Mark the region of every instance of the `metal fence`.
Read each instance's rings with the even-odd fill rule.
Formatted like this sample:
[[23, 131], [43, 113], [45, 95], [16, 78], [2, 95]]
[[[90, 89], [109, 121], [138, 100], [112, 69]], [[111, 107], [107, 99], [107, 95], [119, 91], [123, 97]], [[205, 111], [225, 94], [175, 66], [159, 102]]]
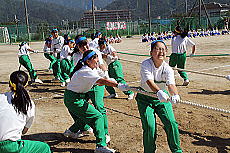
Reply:
[[[153, 32], [157, 33], [165, 31], [173, 31], [179, 20], [180, 22], [181, 20], [180, 24], [183, 28], [187, 28], [191, 30], [200, 29], [206, 29], [210, 27], [206, 18], [201, 18], [201, 20], [200, 21], [198, 17], [192, 17], [188, 18], [183, 18], [185, 19], [179, 18], [170, 19], [164, 20], [166, 19], [158, 20], [153, 20], [151, 26], [151, 31], [149, 31], [149, 28], [148, 21], [146, 21], [126, 22], [126, 29], [112, 30], [106, 30], [106, 22], [104, 22], [96, 23], [96, 30], [101, 31], [104, 35], [108, 37], [111, 35], [116, 36], [114, 35], [119, 34], [121, 36], [141, 35], [144, 33], [148, 33]], [[0, 25], [0, 27], [7, 27], [9, 32], [10, 42], [13, 43], [23, 41], [32, 41], [43, 40], [50, 35], [51, 30], [54, 28], [58, 28], [60, 31], [60, 35], [68, 34], [73, 38], [78, 34], [82, 34], [88, 37], [90, 37], [91, 33], [93, 33], [93, 30], [89, 28], [85, 27], [75, 27], [70, 25], [66, 26], [51, 26], [47, 24], [40, 24], [38, 25], [34, 25], [30, 26], [30, 32], [29, 36], [27, 33], [27, 29], [26, 25]], [[224, 26], [224, 19], [220, 17], [212, 17], [210, 19], [213, 27], [218, 27], [218, 29], [222, 29]], [[0, 38], [0, 44], [1, 42], [2, 38], [1, 40]]]

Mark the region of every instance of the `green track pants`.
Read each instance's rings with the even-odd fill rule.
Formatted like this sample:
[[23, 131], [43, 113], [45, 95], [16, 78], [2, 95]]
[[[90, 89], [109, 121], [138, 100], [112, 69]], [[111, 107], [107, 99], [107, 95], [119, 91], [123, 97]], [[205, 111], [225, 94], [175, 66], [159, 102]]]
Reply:
[[[88, 98], [91, 99], [92, 102], [95, 108], [96, 109], [102, 114], [103, 118], [104, 126], [104, 130], [106, 135], [109, 135], [108, 128], [108, 119], [104, 105], [103, 96], [104, 98], [104, 86], [100, 86], [96, 85], [87, 93]], [[77, 132], [80, 128], [80, 130], [85, 131], [89, 129], [91, 127], [83, 122], [83, 124], [80, 119], [79, 121], [79, 118], [70, 113], [74, 120], [74, 124], [68, 129], [72, 132]]]
[[[169, 64], [172, 68], [173, 67], [177, 66], [177, 68], [185, 69], [183, 68], [185, 68], [186, 60], [186, 52], [182, 54], [179, 54], [173, 53], [170, 55]], [[186, 80], [188, 79], [188, 76], [186, 72], [184, 71], [178, 71], [178, 72], [183, 79]]]
[[138, 103], [138, 108], [140, 115], [142, 124], [143, 134], [144, 153], [152, 153], [156, 151], [156, 144], [155, 144], [157, 133], [156, 121], [156, 117], [155, 115], [156, 113], [161, 120], [164, 125], [164, 128], [167, 136], [168, 144], [172, 153], [182, 153], [182, 151], [180, 147], [180, 141], [179, 134], [178, 125], [175, 119], [172, 107], [172, 104], [169, 102], [161, 102], [156, 98], [151, 97], [141, 94], [138, 93], [136, 97], [137, 105]]
[[74, 67], [71, 62], [72, 61], [70, 61], [67, 59], [62, 59], [60, 64], [61, 68], [61, 75], [63, 79], [62, 81], [61, 79], [62, 82], [70, 78], [69, 77], [69, 76], [71, 72], [72, 72]]
[[53, 55], [46, 53], [44, 53], [44, 55], [49, 61], [50, 59], [50, 64], [49, 69], [52, 69], [53, 65], [56, 61], [56, 59]]
[[19, 57], [19, 63], [25, 67], [29, 73], [31, 80], [34, 81], [37, 77], [37, 76], [36, 72], [35, 72], [32, 64], [28, 55], [23, 55]]
[[[89, 104], [88, 101], [89, 98], [87, 94], [80, 94], [69, 90], [65, 90], [64, 97], [64, 101], [65, 105], [68, 109], [68, 111], [75, 116], [77, 120], [84, 124], [88, 124], [89, 126], [93, 128], [95, 137], [96, 137], [96, 145], [99, 146], [106, 146], [106, 141], [104, 127], [104, 121], [103, 116], [99, 111], [95, 109], [95, 107]], [[82, 128], [82, 127], [77, 124], [75, 125], [75, 129], [81, 130], [79, 129]]]
[[43, 142], [38, 141], [22, 140], [13, 141], [7, 140], [8, 141], [4, 141], [0, 142], [0, 152], [3, 153], [51, 153], [49, 145]]
[[[124, 77], [121, 63], [117, 60], [113, 62], [108, 65], [108, 70], [109, 76], [110, 78], [114, 78], [118, 83], [121, 83], [126, 84], [126, 80], [125, 82]], [[106, 90], [107, 90], [109, 94], [115, 94], [115, 90], [114, 88], [110, 86], [106, 86]], [[133, 93], [132, 91], [124, 91], [122, 92], [126, 95], [129, 95]]]

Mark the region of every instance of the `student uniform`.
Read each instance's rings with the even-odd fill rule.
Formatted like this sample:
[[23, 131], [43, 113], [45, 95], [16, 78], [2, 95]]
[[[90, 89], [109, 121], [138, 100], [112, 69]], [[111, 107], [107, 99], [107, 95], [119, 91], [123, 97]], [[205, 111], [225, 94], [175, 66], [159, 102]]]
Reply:
[[[172, 47], [172, 54], [170, 55], [169, 64], [172, 67], [178, 66], [176, 67], [183, 69], [185, 68], [186, 58], [187, 46], [191, 47], [195, 45], [196, 44], [187, 37], [183, 38], [179, 35], [173, 38], [171, 43]], [[184, 80], [188, 80], [188, 77], [186, 72], [182, 71], [178, 71], [180, 75]]]
[[55, 77], [61, 79], [59, 80], [63, 80], [61, 74], [60, 59], [60, 52], [64, 44], [64, 38], [61, 36], [56, 37], [58, 38], [53, 38], [51, 44], [51, 51], [54, 51], [54, 57], [56, 57], [56, 61], [53, 66], [53, 73]]
[[27, 43], [25, 44], [19, 48], [18, 56], [19, 58], [19, 63], [25, 67], [28, 71], [31, 79], [33, 82], [37, 77], [37, 75], [31, 62], [29, 57], [29, 53], [28, 49], [30, 49], [30, 48]]
[[61, 70], [61, 74], [62, 78], [61, 82], [65, 82], [68, 78], [69, 80], [69, 76], [73, 69], [74, 68], [73, 65], [71, 58], [72, 57], [68, 54], [72, 53], [72, 51], [70, 47], [68, 46], [70, 45], [64, 45], [61, 52], [60, 53], [60, 58], [61, 64], [60, 62]]
[[13, 98], [14, 92], [6, 92], [8, 93], [0, 94], [0, 152], [3, 153], [11, 152], [24, 153], [31, 153], [35, 152], [44, 153], [50, 153], [50, 147], [45, 143], [37, 141], [23, 140], [21, 138], [22, 132], [24, 128], [24, 127], [29, 128], [30, 128], [33, 122], [35, 115], [35, 106], [33, 102], [31, 100], [32, 106], [33, 107], [29, 107], [26, 115], [22, 113], [19, 114], [14, 108], [14, 107], [11, 102], [12, 98]]
[[[164, 125], [167, 136], [168, 142], [170, 148], [173, 153], [182, 153], [180, 146], [180, 141], [179, 134], [178, 125], [175, 119], [171, 102], [160, 102], [158, 98], [148, 96], [138, 93], [136, 99], [142, 123], [143, 134], [144, 152], [147, 153], [151, 153], [155, 152], [156, 148], [156, 144], [155, 143], [157, 134], [156, 131], [156, 122], [155, 113], [158, 115]], [[156, 85], [162, 90], [167, 93], [166, 89], [166, 85], [175, 84], [174, 73], [171, 67], [165, 62], [158, 68], [156, 68], [151, 58], [149, 58], [142, 62], [141, 67], [141, 88], [148, 92], [153, 92], [147, 84], [146, 81], [149, 80], [153, 80]]]
[[51, 47], [50, 49], [48, 46], [49, 43], [50, 45], [52, 40], [47, 40], [49, 41], [46, 41], [43, 49], [44, 53], [44, 55], [49, 61], [50, 59], [50, 65], [48, 69], [51, 70], [53, 66], [53, 65], [56, 61], [56, 58], [50, 53], [48, 52], [51, 51]]
[[[114, 78], [117, 82], [118, 83], [127, 84], [125, 80], [124, 81], [124, 77], [122, 69], [122, 65], [118, 59], [111, 58], [113, 52], [117, 52], [116, 51], [111, 45], [107, 45], [105, 49], [101, 51], [104, 54], [109, 55], [105, 60], [108, 66], [108, 70], [109, 76], [110, 78]], [[110, 95], [113, 94], [115, 94], [115, 91], [113, 87], [107, 86], [106, 85], [106, 90], [108, 91]], [[124, 94], [127, 95], [133, 94], [133, 92], [131, 91], [123, 91]]]
[[86, 125], [88, 125], [93, 128], [94, 134], [96, 138], [96, 142], [97, 146], [106, 146], [106, 141], [104, 123], [104, 117], [102, 113], [93, 106], [88, 103], [88, 101], [90, 98], [89, 91], [91, 91], [97, 80], [101, 78], [98, 73], [96, 69], [92, 70], [89, 66], [84, 65], [81, 69], [74, 73], [71, 79], [71, 81], [67, 86], [67, 88], [64, 95], [64, 102], [75, 122], [75, 124], [71, 126], [70, 130], [73, 132], [84, 129]]
[[[103, 101], [104, 95], [104, 84], [103, 86], [93, 85], [91, 89], [88, 92], [89, 97], [91, 100], [95, 108], [103, 115], [104, 125], [105, 134], [108, 135], [109, 135], [108, 126], [108, 119], [106, 114], [106, 110], [104, 106], [104, 99]], [[83, 54], [79, 52], [78, 52], [73, 55], [74, 66], [75, 65], [76, 65], [81, 58], [82, 60]], [[93, 48], [89, 48], [95, 51], [98, 56], [99, 60], [99, 65], [104, 64], [101, 53], [99, 50]], [[80, 121], [75, 120], [75, 124], [71, 126], [69, 130], [72, 132], [77, 132], [77, 128], [75, 128], [73, 127], [77, 124], [82, 124], [78, 122]], [[81, 129], [79, 130], [85, 131], [89, 129], [91, 127], [87, 125], [85, 125], [83, 129]], [[99, 74], [101, 74], [101, 71], [98, 67], [97, 72]]]

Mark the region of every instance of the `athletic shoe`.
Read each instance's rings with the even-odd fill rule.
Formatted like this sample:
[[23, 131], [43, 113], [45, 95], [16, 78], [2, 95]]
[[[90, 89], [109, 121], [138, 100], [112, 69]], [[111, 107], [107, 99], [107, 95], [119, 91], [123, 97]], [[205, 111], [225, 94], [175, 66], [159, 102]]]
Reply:
[[129, 95], [128, 94], [128, 99], [126, 100], [130, 100], [134, 99], [134, 95], [136, 94], [133, 93]]
[[187, 79], [186, 79], [183, 84], [183, 86], [187, 86], [189, 84], [189, 80]]
[[68, 129], [62, 134], [66, 137], [69, 137], [75, 139], [77, 139], [81, 137], [88, 136], [93, 133], [93, 129], [91, 128], [90, 128], [86, 131], [80, 131], [80, 130], [76, 133], [72, 132]]
[[106, 134], [105, 137], [106, 135], [106, 143], [108, 144], [111, 140], [110, 135]]
[[95, 153], [115, 153], [116, 151], [116, 150], [108, 148], [109, 147], [103, 146], [105, 147], [97, 147], [94, 152]]
[[43, 84], [43, 82], [39, 79], [38, 78], [33, 81], [36, 83]]
[[70, 78], [68, 78], [67, 80], [66, 78], [66, 83], [69, 83], [70, 82]]
[[116, 92], [115, 94], [111, 94], [103, 98], [118, 98], [118, 96]]
[[67, 86], [66, 85], [66, 82], [62, 82], [60, 86], [63, 87]]

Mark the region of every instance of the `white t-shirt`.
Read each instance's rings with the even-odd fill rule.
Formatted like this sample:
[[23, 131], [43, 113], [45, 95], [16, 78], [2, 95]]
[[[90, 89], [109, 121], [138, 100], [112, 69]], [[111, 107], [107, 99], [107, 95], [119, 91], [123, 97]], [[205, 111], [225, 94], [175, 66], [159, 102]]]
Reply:
[[35, 106], [33, 102], [31, 100], [32, 106], [33, 107], [29, 107], [26, 115], [22, 113], [20, 113], [20, 114], [16, 112], [11, 102], [14, 93], [12, 92], [6, 92], [8, 93], [0, 94], [0, 141], [8, 140], [15, 141], [21, 139], [22, 132], [24, 128], [25, 127], [30, 128], [33, 122], [35, 115]]
[[29, 49], [31, 48], [27, 45], [29, 44], [24, 44], [24, 45], [20, 47], [18, 54], [19, 57], [23, 55], [29, 55], [29, 53], [28, 49]]
[[66, 59], [71, 60], [71, 56], [68, 54], [72, 53], [72, 51], [69, 46], [70, 45], [64, 45], [62, 48], [61, 52], [60, 53], [60, 59], [63, 60], [61, 59]]
[[58, 38], [53, 38], [51, 42], [51, 51], [58, 50], [62, 51], [61, 50], [62, 46], [63, 47], [64, 42], [64, 38], [61, 36], [56, 37]]
[[99, 39], [100, 38], [95, 38], [94, 40], [89, 43], [89, 45], [91, 48], [95, 48], [95, 49], [99, 47], [98, 43]]
[[[117, 51], [110, 45], [107, 45], [105, 49], [101, 51], [102, 53], [113, 56], [112, 53]], [[107, 64], [108, 65], [113, 62], [115, 61], [115, 60], [108, 57], [105, 59], [105, 60]]]
[[85, 93], [89, 91], [93, 86], [96, 82], [98, 80], [101, 78], [102, 78], [98, 73], [96, 69], [92, 69], [89, 67], [85, 65], [81, 68], [81, 69], [75, 72], [72, 77], [70, 83], [68, 83], [67, 88], [67, 89], [77, 93]]
[[164, 61], [163, 61], [162, 65], [158, 68], [156, 68], [151, 58], [149, 58], [142, 62], [141, 67], [141, 72], [140, 70], [141, 76], [141, 87], [145, 90], [149, 92], [153, 92], [146, 82], [148, 80], [153, 80], [156, 85], [162, 90], [164, 90], [166, 89], [166, 85], [175, 84], [174, 72], [170, 66]]
[[187, 37], [183, 38], [179, 35], [177, 36], [174, 37], [174, 39], [173, 37], [171, 42], [172, 48], [172, 53], [183, 54], [185, 52], [187, 52], [187, 46], [191, 47], [195, 45], [196, 44]]

